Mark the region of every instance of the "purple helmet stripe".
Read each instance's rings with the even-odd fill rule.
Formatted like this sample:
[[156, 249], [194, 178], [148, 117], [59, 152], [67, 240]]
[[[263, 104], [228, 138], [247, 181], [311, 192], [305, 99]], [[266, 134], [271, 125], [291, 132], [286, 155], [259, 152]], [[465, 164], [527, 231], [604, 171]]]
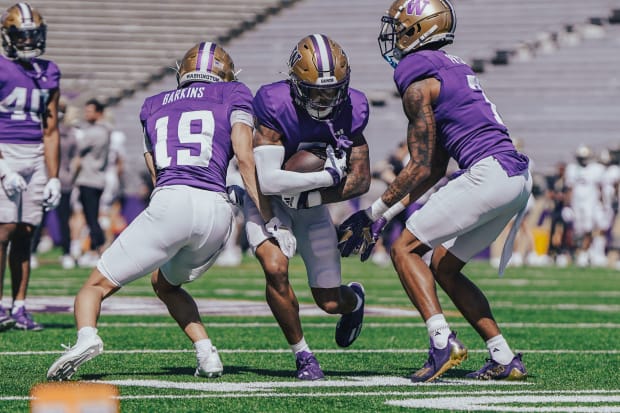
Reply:
[[334, 75], [334, 65], [333, 58], [329, 44], [328, 38], [321, 34], [313, 34], [311, 37], [317, 61], [317, 66], [319, 74], [319, 77], [323, 77], [327, 71], [331, 77]]
[[209, 42], [209, 51], [208, 62], [207, 71], [212, 73], [214, 60], [214, 55], [216, 47], [216, 44], [214, 43]]
[[201, 65], [203, 52], [205, 46], [205, 42], [201, 42], [199, 47], [198, 50], [198, 55], [196, 61], [196, 66], [197, 64], [196, 70], [200, 70], [201, 69]]

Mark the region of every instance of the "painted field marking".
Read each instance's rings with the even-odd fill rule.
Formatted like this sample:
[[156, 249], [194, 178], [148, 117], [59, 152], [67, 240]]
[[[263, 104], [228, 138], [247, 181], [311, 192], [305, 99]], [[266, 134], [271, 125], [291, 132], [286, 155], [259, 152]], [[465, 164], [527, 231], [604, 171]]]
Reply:
[[[422, 409], [420, 408], [443, 410], [485, 411], [500, 412], [553, 412], [616, 413], [620, 412], [620, 396], [590, 395], [551, 395], [537, 396], [529, 395], [509, 395], [453, 397], [421, 398], [401, 400], [391, 400], [386, 402], [387, 405], [414, 409]], [[531, 404], [534, 406], [522, 406], [525, 404]]]

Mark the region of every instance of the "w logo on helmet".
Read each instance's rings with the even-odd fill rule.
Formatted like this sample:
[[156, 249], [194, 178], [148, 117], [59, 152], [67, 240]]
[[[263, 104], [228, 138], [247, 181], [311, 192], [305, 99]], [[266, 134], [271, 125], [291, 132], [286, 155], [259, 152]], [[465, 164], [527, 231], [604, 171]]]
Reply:
[[419, 16], [423, 14], [425, 8], [429, 5], [430, 1], [431, 0], [410, 0], [407, 4], [406, 9], [406, 13], [409, 15], [414, 15]]

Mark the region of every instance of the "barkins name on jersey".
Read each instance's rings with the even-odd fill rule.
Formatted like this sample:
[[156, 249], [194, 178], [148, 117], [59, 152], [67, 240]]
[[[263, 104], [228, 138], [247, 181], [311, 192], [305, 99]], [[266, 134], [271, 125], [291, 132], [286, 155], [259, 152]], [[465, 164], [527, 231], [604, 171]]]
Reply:
[[180, 99], [191, 98], [202, 98], [204, 94], [204, 87], [186, 87], [188, 88], [179, 89], [173, 92], [165, 94], [162, 102], [162, 106], [176, 101]]

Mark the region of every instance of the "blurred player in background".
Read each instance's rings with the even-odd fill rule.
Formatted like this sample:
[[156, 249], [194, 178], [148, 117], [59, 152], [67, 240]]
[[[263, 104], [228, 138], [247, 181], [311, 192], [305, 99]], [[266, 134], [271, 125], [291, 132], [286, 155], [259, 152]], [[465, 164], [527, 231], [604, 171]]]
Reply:
[[[288, 228], [294, 233], [298, 250], [306, 266], [308, 281], [315, 301], [320, 308], [331, 314], [343, 314], [336, 328], [336, 343], [343, 347], [350, 346], [360, 333], [363, 319], [364, 289], [358, 282], [341, 285], [341, 271], [335, 228], [325, 204], [342, 201], [358, 196], [367, 191], [370, 183], [368, 148], [363, 132], [368, 120], [368, 102], [363, 93], [349, 88], [350, 69], [347, 57], [341, 47], [331, 39], [321, 34], [312, 34], [300, 40], [293, 50], [289, 60], [289, 79], [262, 86], [255, 95], [254, 104], [257, 124], [254, 139], [254, 151], [261, 192], [269, 196], [275, 217], [265, 225], [253, 203], [245, 202], [246, 232], [249, 243], [265, 272], [267, 301], [296, 357], [297, 378], [301, 380], [320, 380], [324, 375], [319, 364], [305, 340], [299, 315], [299, 304], [288, 278], [288, 261], [295, 253], [295, 245], [285, 245], [272, 235], [274, 228]], [[316, 172], [298, 172], [285, 170], [280, 167], [299, 150], [315, 148], [323, 151], [327, 158], [323, 170]]]
[[89, 250], [83, 253], [78, 260], [78, 265], [82, 267], [95, 267], [105, 243], [105, 235], [99, 221], [100, 202], [106, 183], [106, 172], [108, 168], [112, 127], [104, 118], [105, 105], [96, 99], [89, 99], [84, 106], [84, 121], [72, 129], [78, 143], [78, 153], [75, 159], [75, 184], [79, 189], [79, 199], [89, 232], [90, 240]]
[[1, 33], [4, 56], [0, 56], [0, 175], [2, 186], [0, 193], [0, 294], [1, 298], [7, 259], [7, 246], [11, 244], [8, 260], [11, 273], [13, 305], [10, 315], [0, 304], [0, 332], [12, 327], [32, 331], [41, 330], [42, 326], [34, 321], [25, 308], [25, 302], [30, 273], [31, 242], [34, 230], [41, 222], [44, 209], [50, 210], [56, 207], [60, 200], [61, 185], [58, 177], [59, 153], [58, 111], [60, 71], [54, 62], [39, 58], [45, 51], [47, 26], [41, 14], [27, 3], [18, 3], [6, 9], [1, 18]]
[[243, 84], [236, 81], [233, 61], [224, 49], [212, 42], [202, 42], [188, 50], [178, 68], [178, 89], [160, 93], [145, 100], [140, 115], [145, 137], [145, 160], [155, 186], [148, 206], [119, 236], [104, 253], [75, 299], [74, 311], [78, 332], [78, 342], [53, 363], [47, 374], [48, 380], [65, 380], [72, 376], [80, 365], [103, 352], [103, 344], [96, 327], [102, 301], [127, 284], [152, 272], [152, 284], [158, 296], [166, 305], [171, 315], [194, 344], [197, 356], [196, 376], [214, 377], [222, 375], [223, 367], [216, 349], [207, 335], [194, 300], [180, 285], [198, 278], [212, 265], [230, 234], [234, 210], [226, 194], [226, 170], [232, 155], [236, 155], [245, 186], [251, 199], [258, 203], [258, 194], [252, 148], [253, 116], [251, 91]]
[[[437, 295], [435, 281], [440, 285], [463, 315], [486, 342], [491, 357], [480, 370], [470, 373], [466, 377], [481, 379], [524, 379], [527, 373], [519, 355], [514, 355], [496, 324], [486, 297], [461, 271], [467, 262], [491, 243], [514, 216], [519, 215], [513, 228], [517, 229], [532, 188], [532, 180], [528, 167], [528, 158], [516, 150], [494, 106], [486, 97], [472, 69], [458, 57], [449, 55], [439, 49], [453, 41], [456, 22], [453, 6], [446, 0], [415, 1], [396, 0], [383, 17], [379, 40], [382, 55], [395, 70], [394, 77], [408, 121], [407, 143], [411, 159], [379, 199], [368, 210], [360, 210], [342, 224], [340, 248], [343, 257], [359, 251], [363, 260], [367, 258], [385, 223], [422, 195], [445, 175], [450, 157], [457, 162], [461, 173], [431, 195], [426, 203], [407, 220], [406, 228], [391, 249], [392, 260], [408, 296], [425, 321], [430, 339], [429, 357], [423, 367], [413, 373], [411, 379], [415, 382], [432, 382], [450, 368], [460, 364], [467, 356], [467, 350], [447, 323]], [[501, 274], [512, 251], [513, 232], [505, 246], [500, 269]], [[432, 249], [430, 266], [421, 258]]]
[[598, 227], [598, 219], [602, 210], [601, 195], [601, 187], [605, 169], [602, 164], [594, 161], [592, 149], [588, 146], [583, 144], [578, 146], [575, 152], [575, 161], [568, 164], [566, 168], [566, 184], [570, 191], [570, 201], [565, 215], [570, 216], [573, 227], [576, 247], [575, 256], [575, 264], [580, 267], [585, 267], [596, 262], [597, 258], [592, 247], [594, 234]]

